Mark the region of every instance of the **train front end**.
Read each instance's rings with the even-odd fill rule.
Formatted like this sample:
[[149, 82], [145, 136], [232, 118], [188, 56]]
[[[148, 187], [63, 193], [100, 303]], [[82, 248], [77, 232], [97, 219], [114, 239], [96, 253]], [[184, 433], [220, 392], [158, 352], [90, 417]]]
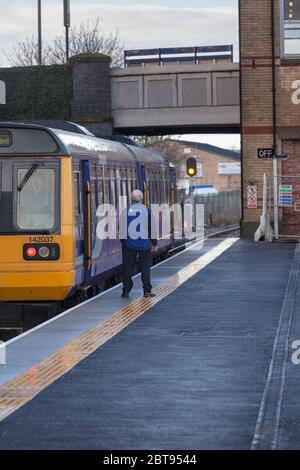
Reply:
[[75, 274], [74, 269], [73, 215], [72, 196], [71, 159], [60, 147], [55, 137], [49, 130], [32, 126], [10, 126], [0, 126], [0, 301], [19, 302], [37, 302], [59, 301], [66, 298], [74, 285]]

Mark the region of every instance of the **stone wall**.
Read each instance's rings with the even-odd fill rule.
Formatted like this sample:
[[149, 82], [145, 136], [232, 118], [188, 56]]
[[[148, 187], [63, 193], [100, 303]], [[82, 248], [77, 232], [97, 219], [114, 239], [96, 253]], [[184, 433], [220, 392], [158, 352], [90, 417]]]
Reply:
[[70, 120], [82, 124], [97, 135], [112, 135], [110, 76], [110, 58], [101, 54], [84, 54], [71, 57], [69, 65], [0, 68], [1, 95], [0, 100], [0, 120], [46, 119]]

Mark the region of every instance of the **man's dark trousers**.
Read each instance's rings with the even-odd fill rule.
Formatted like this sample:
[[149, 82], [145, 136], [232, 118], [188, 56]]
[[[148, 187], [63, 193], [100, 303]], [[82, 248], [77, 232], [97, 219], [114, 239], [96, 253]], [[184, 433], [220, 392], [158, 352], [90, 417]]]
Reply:
[[152, 287], [150, 281], [151, 255], [151, 249], [144, 251], [139, 251], [128, 248], [124, 243], [122, 249], [123, 265], [123, 291], [129, 293], [133, 286], [132, 275], [133, 277], [134, 270], [137, 264], [137, 256], [139, 259], [139, 265], [141, 272], [141, 277], [145, 294], [151, 292]]

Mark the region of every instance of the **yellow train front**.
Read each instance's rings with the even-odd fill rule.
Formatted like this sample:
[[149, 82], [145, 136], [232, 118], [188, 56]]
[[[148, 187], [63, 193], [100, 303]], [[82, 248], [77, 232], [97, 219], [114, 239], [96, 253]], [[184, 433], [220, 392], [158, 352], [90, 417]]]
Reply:
[[[7, 123], [0, 125], [0, 174], [1, 189], [0, 242], [0, 302], [12, 302], [18, 305], [57, 305], [69, 298], [94, 286], [98, 286], [104, 280], [118, 273], [121, 267], [121, 253], [119, 240], [99, 240], [96, 235], [97, 209], [102, 203], [112, 203], [117, 209], [120, 196], [127, 197], [134, 188], [142, 189], [148, 202], [173, 204], [175, 195], [175, 175], [173, 166], [162, 155], [115, 142], [40, 126]], [[166, 251], [172, 243], [172, 238], [163, 237], [159, 242], [159, 251]]]

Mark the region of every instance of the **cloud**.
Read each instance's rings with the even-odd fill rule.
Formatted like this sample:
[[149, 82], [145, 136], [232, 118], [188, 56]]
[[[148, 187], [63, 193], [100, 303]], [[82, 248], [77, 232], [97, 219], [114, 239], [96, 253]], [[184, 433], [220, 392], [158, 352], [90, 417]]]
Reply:
[[[160, 47], [206, 45], [231, 43], [235, 45], [236, 59], [238, 52], [238, 12], [236, 8], [216, 6], [202, 7], [169, 6], [161, 4], [115, 4], [84, 2], [82, 1], [72, 5], [72, 24], [78, 24], [85, 20], [100, 17], [103, 30], [106, 34], [119, 28], [121, 37], [127, 48]], [[8, 52], [16, 42], [31, 36], [36, 33], [36, 2], [25, 5], [23, 1], [17, 0], [10, 4], [5, 3], [1, 8], [0, 27], [0, 42], [1, 46], [0, 61], [4, 65], [6, 61], [4, 51]], [[43, 4], [43, 38], [45, 42], [50, 41], [57, 35], [63, 34], [62, 13], [62, 0], [53, 3]]]

